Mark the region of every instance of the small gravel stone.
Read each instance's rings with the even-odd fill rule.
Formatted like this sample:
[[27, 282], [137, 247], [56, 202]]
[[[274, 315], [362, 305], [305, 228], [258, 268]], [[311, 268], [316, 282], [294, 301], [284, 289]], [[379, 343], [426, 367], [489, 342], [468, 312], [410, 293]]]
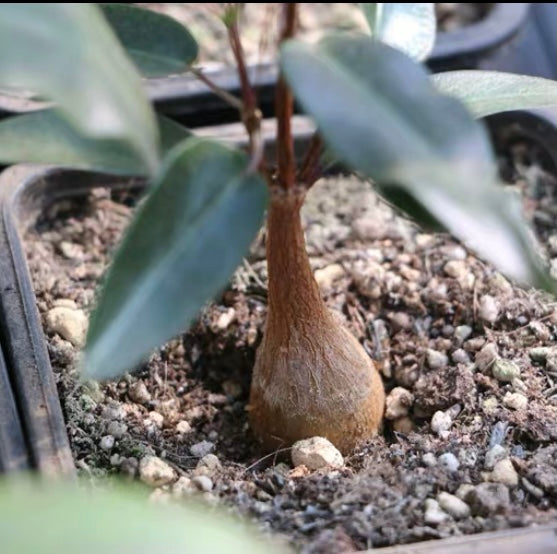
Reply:
[[448, 362], [448, 358], [446, 354], [432, 349], [428, 349], [426, 354], [428, 365], [431, 369], [441, 369], [447, 366]]
[[52, 307], [62, 307], [71, 309], [75, 310], [79, 308], [78, 307], [75, 301], [70, 299], [64, 298], [58, 298], [52, 302]]
[[386, 402], [385, 419], [394, 420], [407, 415], [414, 401], [414, 395], [406, 389], [402, 387], [395, 387], [386, 398]]
[[482, 320], [488, 323], [492, 324], [498, 319], [500, 307], [498, 302], [493, 296], [489, 295], [485, 295], [480, 298], [479, 307], [479, 315]]
[[427, 452], [422, 456], [422, 460], [424, 464], [428, 467], [433, 467], [437, 465], [437, 459], [433, 453], [429, 452]]
[[493, 343], [486, 343], [481, 349], [475, 356], [475, 363], [478, 369], [483, 372], [487, 371], [494, 363], [498, 357], [498, 351], [497, 346]]
[[184, 435], [190, 433], [192, 430], [191, 426], [187, 421], [183, 420], [179, 421], [176, 425], [176, 432], [180, 435]]
[[506, 406], [515, 410], [523, 410], [527, 407], [528, 403], [528, 399], [524, 394], [516, 392], [512, 393], [513, 392], [507, 392], [503, 399], [503, 404]]
[[431, 428], [432, 432], [436, 434], [442, 438], [446, 438], [449, 434], [449, 430], [452, 424], [452, 417], [448, 413], [441, 411], [436, 411], [431, 420]]
[[130, 457], [128, 458], [122, 458], [120, 465], [120, 472], [128, 477], [133, 478], [137, 475], [139, 462], [136, 458]]
[[164, 416], [158, 412], [152, 411], [149, 414], [148, 420], [155, 426], [159, 429], [163, 427], [164, 421]]
[[439, 504], [436, 500], [432, 499], [426, 499], [425, 503], [425, 507], [424, 520], [427, 525], [437, 525], [443, 522], [448, 518], [448, 514], [442, 510]]
[[202, 468], [206, 469], [210, 473], [205, 473], [207, 474], [212, 473], [221, 468], [221, 464], [217, 456], [213, 454], [208, 454], [199, 460], [197, 464], [196, 469], [200, 469]]
[[464, 349], [460, 348], [456, 350], [451, 354], [451, 358], [454, 363], [470, 364], [471, 360], [469, 355]]
[[467, 518], [470, 514], [470, 507], [462, 500], [456, 496], [446, 492], [440, 492], [437, 497], [437, 501], [440, 507], [446, 512], [451, 515], [454, 519], [458, 520]]
[[331, 264], [323, 268], [316, 270], [314, 274], [316, 280], [321, 289], [326, 290], [331, 289], [333, 282], [340, 278], [344, 275], [344, 268], [339, 264]]
[[159, 487], [173, 482], [176, 478], [176, 473], [174, 469], [163, 460], [155, 456], [144, 456], [139, 463], [139, 472], [141, 481], [153, 487]]
[[509, 360], [499, 359], [494, 362], [492, 369], [492, 373], [495, 378], [500, 381], [505, 382], [511, 382], [515, 379], [520, 377], [520, 368], [513, 362]]
[[501, 445], [497, 444], [491, 448], [487, 451], [485, 457], [484, 466], [488, 469], [493, 469], [496, 463], [508, 457], [507, 449]]
[[192, 482], [197, 488], [199, 490], [203, 492], [210, 492], [213, 488], [213, 482], [211, 478], [205, 475], [200, 475], [193, 477]]
[[489, 476], [490, 480], [497, 483], [501, 483], [510, 487], [516, 487], [519, 481], [519, 477], [509, 457], [497, 462]]
[[128, 428], [126, 424], [118, 421], [111, 421], [107, 428], [108, 433], [116, 439], [121, 439], [126, 433]]
[[59, 306], [49, 310], [46, 316], [46, 325], [50, 332], [57, 333], [63, 338], [67, 340], [75, 346], [79, 347], [84, 344], [88, 323], [87, 317], [83, 311], [78, 309], [73, 309]]
[[483, 410], [487, 413], [489, 414], [495, 412], [495, 411], [498, 407], [498, 402], [496, 397], [495, 396], [491, 396], [487, 398], [482, 402], [482, 404]]
[[195, 444], [190, 447], [190, 453], [194, 456], [202, 458], [208, 454], [210, 454], [215, 447], [214, 443], [209, 441], [204, 440]]
[[468, 268], [466, 263], [462, 260], [451, 260], [446, 263], [443, 268], [446, 275], [453, 278], [460, 280], [466, 277], [468, 273]]
[[298, 441], [292, 446], [291, 454], [293, 465], [296, 466], [304, 465], [311, 470], [318, 470], [326, 467], [339, 468], [343, 466], [344, 460], [341, 454], [335, 446], [328, 440], [322, 437], [315, 437]]
[[101, 449], [107, 451], [111, 450], [114, 446], [115, 442], [115, 437], [111, 435], [106, 435], [101, 438], [99, 445]]
[[472, 515], [485, 517], [496, 514], [504, 514], [510, 505], [510, 497], [508, 489], [504, 484], [498, 483], [482, 483], [472, 488], [466, 495], [465, 500], [470, 507]]
[[393, 430], [396, 432], [408, 434], [414, 430], [414, 423], [411, 418], [407, 416], [403, 416], [393, 421]]
[[141, 404], [145, 404], [151, 400], [151, 395], [143, 381], [137, 381], [131, 385], [128, 391], [129, 396], [132, 401]]
[[444, 453], [438, 457], [438, 462], [440, 466], [450, 473], [455, 472], [459, 469], [460, 463], [455, 455], [451, 453]]
[[233, 322], [236, 317], [236, 312], [234, 308], [230, 307], [224, 312], [220, 315], [216, 323], [216, 329], [221, 330], [227, 329], [229, 325]]
[[186, 497], [190, 495], [198, 490], [190, 478], [185, 476], [181, 476], [172, 486], [171, 490], [172, 494], [175, 498], [182, 498]]
[[468, 483], [464, 483], [459, 486], [455, 494], [456, 494], [457, 498], [464, 501], [465, 500], [468, 493], [475, 488], [474, 485]]
[[473, 331], [472, 327], [471, 327], [467, 325], [460, 325], [462, 326], [457, 326], [454, 333], [455, 338], [459, 344], [461, 344], [468, 339], [471, 335]]
[[529, 350], [529, 355], [532, 361], [542, 363], [546, 361], [549, 356], [553, 353], [553, 349], [549, 347], [536, 347]]

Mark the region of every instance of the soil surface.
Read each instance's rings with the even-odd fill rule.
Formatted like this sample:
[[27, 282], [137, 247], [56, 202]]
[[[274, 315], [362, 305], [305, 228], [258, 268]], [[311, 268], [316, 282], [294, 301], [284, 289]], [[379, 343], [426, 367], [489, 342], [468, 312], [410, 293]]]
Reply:
[[[304, 552], [341, 552], [539, 523], [557, 517], [557, 313], [555, 305], [537, 291], [522, 291], [447, 235], [425, 233], [384, 205], [368, 183], [345, 177], [322, 180], [311, 190], [303, 213], [311, 260], [328, 306], [342, 317], [380, 367], [393, 411], [383, 433], [347, 457], [341, 469], [312, 471], [291, 465], [288, 451], [264, 457], [250, 431], [245, 410], [256, 348], [261, 338], [266, 309], [266, 268], [263, 232], [221, 298], [208, 306], [190, 331], [167, 344], [134, 374], [104, 385], [77, 385], [80, 330], [61, 328], [51, 312], [55, 308], [88, 313], [93, 305], [96, 286], [133, 211], [136, 194], [97, 189], [85, 198], [55, 203], [27, 234], [26, 250], [76, 463], [81, 473], [95, 480], [116, 473], [154, 485], [153, 500], [198, 495], [257, 521], [262, 529], [289, 542]], [[525, 197], [525, 207], [550, 258], [557, 258], [557, 231], [554, 214], [557, 182], [527, 145], [515, 143], [501, 167]]]
[[[139, 5], [170, 15], [188, 27], [200, 45], [199, 61], [207, 67], [218, 67], [224, 64], [231, 65], [233, 61], [228, 44], [226, 31], [218, 16], [222, 11], [222, 4], [192, 4], [147, 3]], [[278, 3], [267, 3], [265, 4], [245, 4], [241, 22], [242, 40], [247, 59], [250, 64], [272, 61], [276, 55]], [[323, 33], [335, 30], [356, 30], [368, 33], [369, 29], [359, 4], [355, 3], [310, 4], [300, 4], [299, 17], [299, 33], [309, 40], [317, 40]], [[472, 24], [486, 16], [493, 4], [469, 3], [436, 3], [436, 12], [439, 31], [447, 32]]]

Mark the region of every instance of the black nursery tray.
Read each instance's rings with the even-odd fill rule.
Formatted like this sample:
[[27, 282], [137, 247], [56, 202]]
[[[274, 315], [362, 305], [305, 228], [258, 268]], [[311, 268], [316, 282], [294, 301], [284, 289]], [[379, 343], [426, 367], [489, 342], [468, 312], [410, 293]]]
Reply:
[[[510, 72], [536, 74], [537, 60], [528, 55], [532, 48], [533, 35], [531, 11], [529, 3], [495, 3], [486, 16], [476, 23], [453, 31], [439, 33], [434, 49], [427, 62], [434, 72], [459, 69], [503, 69]], [[158, 107], [159, 111], [171, 116], [185, 125], [192, 128], [238, 121], [238, 113], [189, 72], [161, 78], [147, 79], [145, 84], [149, 97]], [[260, 106], [265, 117], [272, 117], [274, 113], [274, 93], [278, 72], [276, 64], [252, 65], [249, 69], [250, 77], [257, 93]], [[26, 97], [4, 96], [0, 95], [0, 117], [44, 108], [45, 104]], [[239, 96], [240, 85], [236, 69], [231, 67], [206, 72], [213, 82], [223, 89]], [[514, 58], [520, 62], [513, 65]], [[524, 38], [524, 33], [528, 33], [528, 39]]]

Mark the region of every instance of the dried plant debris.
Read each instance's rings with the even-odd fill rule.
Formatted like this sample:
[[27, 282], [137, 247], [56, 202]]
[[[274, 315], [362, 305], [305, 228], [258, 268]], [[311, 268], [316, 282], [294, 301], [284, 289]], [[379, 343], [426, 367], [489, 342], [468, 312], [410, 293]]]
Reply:
[[[247, 423], [246, 405], [255, 350], [261, 338], [266, 310], [266, 274], [263, 233], [221, 297], [205, 309], [189, 332], [166, 345], [133, 374], [113, 383], [77, 385], [78, 341], [67, 329], [91, 310], [98, 281], [131, 215], [136, 196], [97, 189], [84, 199], [55, 203], [27, 235], [26, 249], [76, 463], [81, 472], [96, 480], [110, 474], [125, 475], [154, 487], [153, 501], [197, 495], [255, 519], [270, 534], [283, 536], [305, 552], [347, 551], [539, 523], [556, 518], [557, 488], [556, 441], [557, 437], [557, 314], [554, 301], [533, 290], [522, 291], [445, 234], [425, 234], [380, 201], [367, 183], [348, 177], [323, 180], [312, 189], [303, 216], [310, 256], [328, 306], [349, 327], [381, 369], [388, 395], [389, 416], [382, 434], [347, 457], [340, 468], [328, 467], [313, 471], [302, 465], [293, 467], [288, 449], [265, 457], [254, 440]], [[526, 191], [526, 206], [535, 222], [554, 205], [545, 200], [556, 180], [542, 170], [515, 165], [515, 187]], [[551, 246], [557, 229], [549, 227], [550, 216], [538, 230], [550, 259], [557, 254]]]

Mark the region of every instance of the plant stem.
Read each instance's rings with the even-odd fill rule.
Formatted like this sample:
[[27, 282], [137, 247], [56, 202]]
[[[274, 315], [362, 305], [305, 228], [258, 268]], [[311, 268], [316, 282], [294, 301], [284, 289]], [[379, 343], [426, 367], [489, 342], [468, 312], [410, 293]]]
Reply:
[[322, 175], [322, 168], [320, 163], [323, 150], [323, 143], [321, 137], [317, 132], [312, 137], [310, 144], [307, 151], [299, 174], [298, 182], [308, 190]]
[[258, 107], [255, 93], [248, 76], [246, 61], [240, 37], [238, 23], [238, 17], [236, 15], [226, 22], [230, 44], [236, 63], [240, 83], [243, 102], [242, 119], [249, 137], [251, 160], [248, 170], [253, 170], [264, 167], [264, 145], [262, 139], [260, 130], [262, 114]]
[[[278, 184], [285, 189], [289, 189], [294, 186], [296, 178], [296, 167], [294, 151], [294, 145], [291, 127], [291, 119], [293, 114], [294, 100], [291, 92], [283, 76], [281, 75], [277, 84], [275, 100], [275, 108], [277, 120], [277, 150], [278, 172]], [[297, 16], [297, 3], [282, 4], [281, 25], [279, 41], [280, 43], [294, 36], [296, 28]]]
[[191, 67], [190, 70], [198, 79], [208, 86], [208, 88], [218, 96], [232, 107], [236, 109], [241, 113], [244, 111], [244, 106], [241, 100], [220, 87], [204, 74], [201, 70], [197, 68]]

